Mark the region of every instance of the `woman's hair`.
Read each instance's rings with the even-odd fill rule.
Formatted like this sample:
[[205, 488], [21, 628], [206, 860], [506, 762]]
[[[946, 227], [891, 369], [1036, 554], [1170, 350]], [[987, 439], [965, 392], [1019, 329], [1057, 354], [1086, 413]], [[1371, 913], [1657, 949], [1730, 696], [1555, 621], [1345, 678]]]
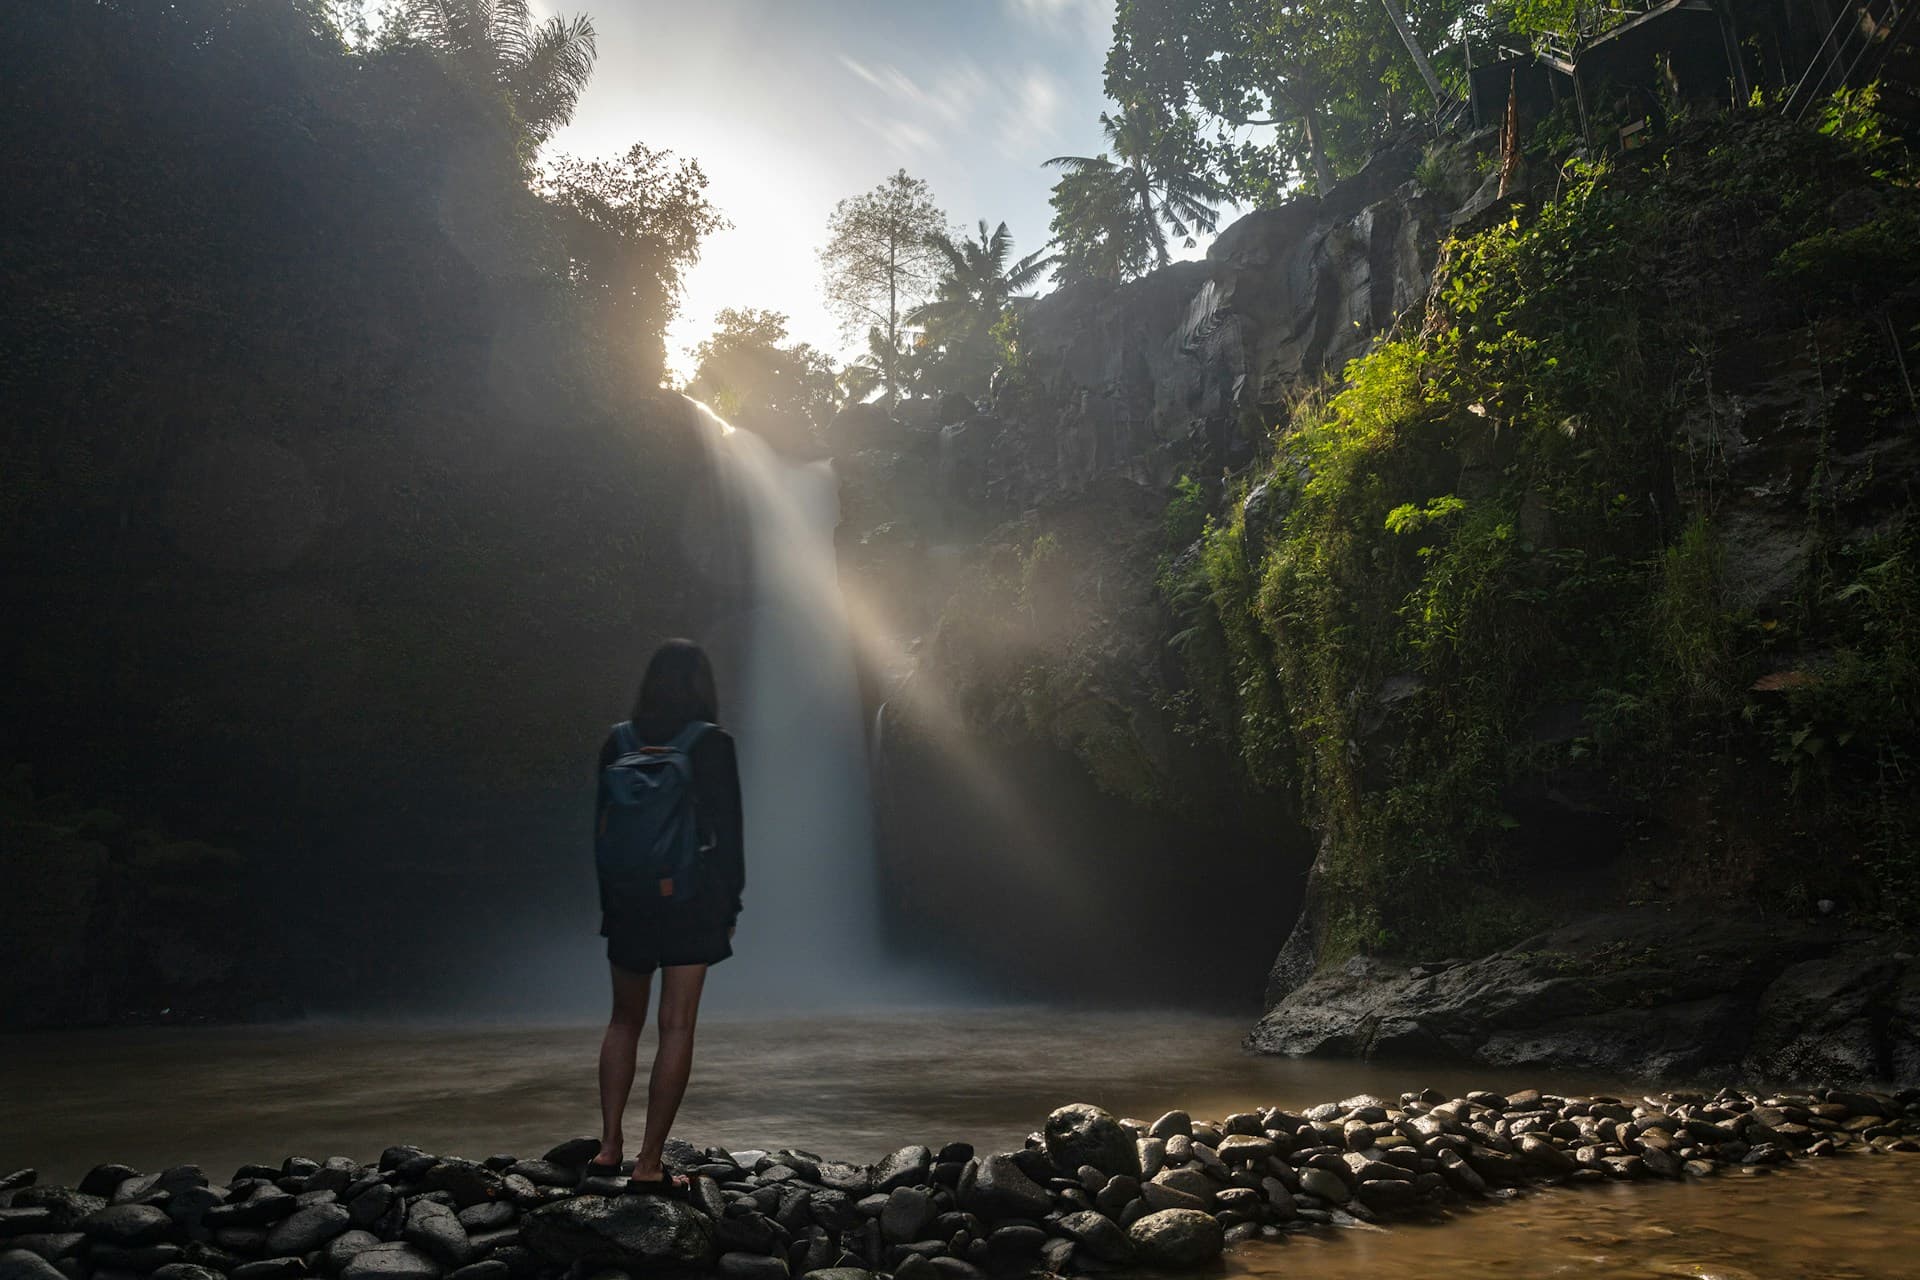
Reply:
[[637, 721], [644, 719], [662, 725], [680, 726], [696, 720], [717, 723], [719, 718], [717, 692], [711, 663], [705, 651], [695, 642], [685, 639], [670, 639], [659, 646], [650, 659], [633, 707], [632, 718]]

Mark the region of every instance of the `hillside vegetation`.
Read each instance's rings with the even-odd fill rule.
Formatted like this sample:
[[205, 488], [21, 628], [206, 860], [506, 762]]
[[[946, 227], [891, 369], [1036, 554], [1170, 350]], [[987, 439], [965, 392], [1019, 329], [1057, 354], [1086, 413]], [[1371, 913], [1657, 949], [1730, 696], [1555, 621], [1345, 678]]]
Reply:
[[[1314, 882], [1323, 961], [1361, 950], [1436, 955], [1483, 951], [1585, 907], [1652, 898], [1747, 910], [1910, 920], [1919, 904], [1920, 535], [1910, 521], [1920, 414], [1920, 204], [1909, 155], [1879, 131], [1868, 100], [1842, 97], [1816, 130], [1758, 111], [1677, 130], [1656, 146], [1595, 165], [1570, 164], [1535, 206], [1519, 201], [1447, 242], [1428, 305], [1347, 369], [1337, 388], [1304, 397], [1271, 427], [1271, 453], [1161, 580], [1184, 626], [1176, 639], [1207, 723], [1237, 744], [1254, 785], [1295, 794], [1324, 839]], [[1176, 497], [1169, 524], [1205, 513], [1192, 489]]]

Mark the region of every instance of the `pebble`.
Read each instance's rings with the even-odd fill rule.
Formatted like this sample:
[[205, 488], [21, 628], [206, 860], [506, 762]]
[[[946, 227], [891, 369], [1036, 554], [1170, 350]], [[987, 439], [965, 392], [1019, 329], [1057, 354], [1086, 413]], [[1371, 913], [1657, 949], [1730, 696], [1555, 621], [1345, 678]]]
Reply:
[[188, 1165], [149, 1175], [115, 1163], [90, 1169], [80, 1190], [37, 1186], [30, 1169], [0, 1179], [0, 1280], [302, 1280], [312, 1272], [344, 1280], [626, 1280], [649, 1274], [721, 1275], [728, 1280], [875, 1280], [874, 1268], [892, 1270], [895, 1280], [978, 1280], [1042, 1269], [1073, 1272], [1206, 1266], [1228, 1245], [1323, 1226], [1356, 1230], [1465, 1199], [1508, 1199], [1532, 1184], [1765, 1174], [1801, 1158], [1920, 1152], [1920, 1095], [1838, 1091], [1766, 1096], [1731, 1090], [1632, 1099], [1560, 1097], [1538, 1091], [1405, 1094], [1397, 1104], [1366, 1094], [1292, 1113], [1278, 1108], [1239, 1112], [1211, 1124], [1174, 1110], [1147, 1124], [1079, 1102], [1056, 1110], [1020, 1151], [978, 1154], [965, 1143], [903, 1146], [870, 1168], [800, 1152], [669, 1148], [670, 1163], [694, 1176], [689, 1203], [620, 1195], [621, 1179], [579, 1176], [598, 1142], [575, 1138], [532, 1160], [501, 1154], [481, 1162], [392, 1146], [373, 1170], [344, 1157], [244, 1167], [222, 1188]]

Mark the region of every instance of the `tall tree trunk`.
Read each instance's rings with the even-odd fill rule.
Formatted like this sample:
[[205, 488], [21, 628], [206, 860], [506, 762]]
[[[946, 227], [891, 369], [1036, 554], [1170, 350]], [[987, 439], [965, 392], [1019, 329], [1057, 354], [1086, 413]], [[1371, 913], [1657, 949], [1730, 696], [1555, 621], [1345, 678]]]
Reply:
[[898, 334], [899, 318], [897, 299], [898, 281], [897, 250], [898, 246], [897, 237], [889, 235], [889, 294], [888, 355], [884, 372], [886, 381], [888, 409], [890, 413], [896, 408], [898, 400], [897, 383]]
[[1303, 125], [1310, 157], [1318, 185], [1323, 195], [1337, 183], [1337, 177], [1325, 153], [1318, 108], [1310, 105], [1302, 109]]
[[1381, 0], [1384, 6], [1434, 98], [1437, 105], [1445, 105], [1447, 97], [1439, 80], [1424, 51], [1416, 40], [1400, 0]]

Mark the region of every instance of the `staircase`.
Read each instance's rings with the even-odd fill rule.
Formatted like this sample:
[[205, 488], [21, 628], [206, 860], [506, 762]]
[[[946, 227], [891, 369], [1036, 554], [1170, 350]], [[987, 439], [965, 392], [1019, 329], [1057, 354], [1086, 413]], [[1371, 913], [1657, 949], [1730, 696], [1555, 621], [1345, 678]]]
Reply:
[[1788, 97], [1783, 110], [1792, 120], [1804, 119], [1816, 101], [1839, 88], [1858, 88], [1877, 81], [1880, 85], [1879, 107], [1900, 131], [1910, 137], [1920, 137], [1920, 19], [1920, 0], [1848, 0], [1810, 65]]

